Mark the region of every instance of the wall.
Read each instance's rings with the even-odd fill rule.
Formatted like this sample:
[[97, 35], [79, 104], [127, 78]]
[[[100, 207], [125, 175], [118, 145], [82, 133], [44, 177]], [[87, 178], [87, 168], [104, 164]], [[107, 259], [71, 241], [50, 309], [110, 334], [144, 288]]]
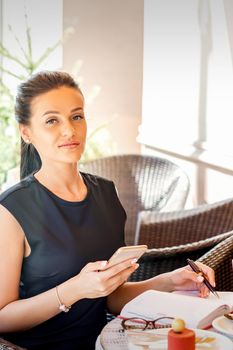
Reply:
[[88, 117], [89, 128], [91, 129], [104, 122], [113, 120], [109, 125], [109, 130], [114, 140], [117, 153], [140, 153], [140, 147], [136, 140], [138, 132], [138, 126], [141, 122], [142, 69], [143, 49], [143, 8], [144, 2], [140, 0], [64, 0], [64, 27], [73, 26], [75, 32], [65, 44], [63, 52], [64, 69], [72, 73], [76, 73], [79, 78], [81, 87], [87, 100], [86, 113]]

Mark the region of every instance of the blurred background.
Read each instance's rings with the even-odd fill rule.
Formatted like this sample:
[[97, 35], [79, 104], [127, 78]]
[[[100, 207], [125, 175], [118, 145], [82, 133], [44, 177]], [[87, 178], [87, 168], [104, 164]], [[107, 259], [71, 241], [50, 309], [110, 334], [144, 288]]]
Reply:
[[112, 154], [150, 154], [170, 159], [185, 170], [191, 180], [191, 189], [186, 207], [192, 207], [202, 203], [210, 203], [233, 196], [233, 0], [67, 0], [0, 0], [0, 177], [1, 191], [18, 181], [19, 146], [19, 137], [13, 114], [14, 97], [18, 83], [34, 72], [44, 69], [67, 71], [77, 79], [84, 94], [86, 102], [86, 114], [89, 128], [87, 148], [82, 161]]

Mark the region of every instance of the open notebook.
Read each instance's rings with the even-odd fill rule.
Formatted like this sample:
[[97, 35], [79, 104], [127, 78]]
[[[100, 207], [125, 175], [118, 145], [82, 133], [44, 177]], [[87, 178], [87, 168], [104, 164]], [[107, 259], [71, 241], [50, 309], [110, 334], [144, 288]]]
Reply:
[[123, 308], [121, 312], [120, 317], [124, 318], [137, 317], [143, 318], [149, 320], [153, 320], [161, 316], [167, 316], [184, 319], [187, 327], [196, 328], [206, 328], [211, 325], [212, 321], [217, 317], [229, 312], [233, 310], [233, 292], [217, 292], [220, 296], [219, 299], [214, 296], [210, 296], [207, 298], [201, 298], [196, 296], [177, 293], [171, 293], [152, 290], [148, 290], [130, 301]]

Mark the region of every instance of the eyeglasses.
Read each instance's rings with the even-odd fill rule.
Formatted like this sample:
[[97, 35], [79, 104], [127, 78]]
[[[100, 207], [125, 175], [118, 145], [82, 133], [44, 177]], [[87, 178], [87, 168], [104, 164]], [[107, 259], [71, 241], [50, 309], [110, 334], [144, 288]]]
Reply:
[[140, 330], [143, 331], [147, 329], [152, 329], [167, 328], [171, 328], [171, 320], [175, 320], [174, 319], [173, 317], [160, 317], [154, 320], [147, 320], [140, 318], [133, 318], [123, 319], [121, 323], [123, 330], [127, 330], [136, 331]]

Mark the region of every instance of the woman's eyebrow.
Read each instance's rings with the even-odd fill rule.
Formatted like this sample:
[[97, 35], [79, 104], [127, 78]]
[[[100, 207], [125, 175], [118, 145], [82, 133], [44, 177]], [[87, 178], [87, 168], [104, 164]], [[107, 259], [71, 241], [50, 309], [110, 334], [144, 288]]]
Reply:
[[72, 113], [77, 111], [81, 111], [84, 109], [82, 107], [78, 107], [71, 110]]
[[[53, 110], [48, 110], [50, 111], [46, 111], [42, 116], [44, 116], [48, 114], [58, 114], [61, 112]], [[80, 107], [78, 107], [73, 109], [70, 111], [72, 113], [77, 111], [81, 111], [84, 109]]]
[[59, 114], [59, 112], [54, 110], [48, 110], [50, 111], [46, 111], [42, 116], [44, 116], [48, 114]]

